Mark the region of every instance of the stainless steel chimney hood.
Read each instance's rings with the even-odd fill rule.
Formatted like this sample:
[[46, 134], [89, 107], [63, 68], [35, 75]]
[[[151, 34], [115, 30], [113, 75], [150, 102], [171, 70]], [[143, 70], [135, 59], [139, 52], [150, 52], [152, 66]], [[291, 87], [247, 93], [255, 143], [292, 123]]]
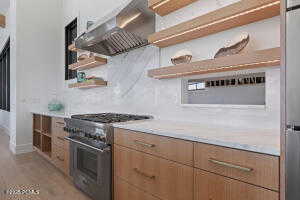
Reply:
[[116, 9], [111, 13], [104, 18], [97, 22], [85, 33], [78, 37], [75, 41], [75, 47], [79, 49], [85, 50], [96, 53], [109, 56], [114, 56], [131, 50], [137, 48], [148, 45], [148, 36], [155, 32], [155, 15], [148, 7], [148, 0], [126, 0], [125, 3]]

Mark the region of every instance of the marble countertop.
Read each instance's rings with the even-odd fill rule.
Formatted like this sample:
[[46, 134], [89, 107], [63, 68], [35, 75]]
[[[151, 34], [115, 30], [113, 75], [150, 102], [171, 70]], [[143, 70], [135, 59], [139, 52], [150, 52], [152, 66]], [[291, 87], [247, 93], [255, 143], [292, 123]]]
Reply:
[[33, 114], [37, 114], [51, 117], [66, 118], [70, 118], [70, 115], [66, 113], [62, 112], [45, 111], [44, 111], [34, 111], [30, 112]]
[[[274, 130], [264, 129], [249, 128], [239, 127], [241, 128], [225, 126], [208, 125], [197, 123], [173, 121], [161, 120], [146, 120], [144, 121], [138, 121], [112, 124], [114, 127], [126, 129], [140, 132], [169, 137], [215, 145], [244, 150], [277, 156], [280, 156], [280, 131], [275, 129]], [[70, 114], [62, 112], [38, 111], [32, 111], [31, 113], [53, 117], [70, 118]]]
[[280, 131], [276, 129], [272, 130], [249, 128], [241, 128], [222, 126], [214, 126], [204, 125], [199, 123], [179, 122], [175, 121], [153, 120], [148, 120], [146, 121], [134, 122], [130, 122], [114, 124], [114, 127], [158, 135], [198, 142], [243, 150], [272, 155], [276, 156], [280, 156]]

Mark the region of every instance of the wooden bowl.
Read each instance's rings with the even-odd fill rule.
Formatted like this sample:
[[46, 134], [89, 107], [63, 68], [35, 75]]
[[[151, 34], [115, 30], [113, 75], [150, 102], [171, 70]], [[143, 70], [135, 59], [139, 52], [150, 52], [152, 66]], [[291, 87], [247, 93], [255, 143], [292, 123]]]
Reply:
[[185, 56], [181, 56], [174, 58], [172, 58], [171, 61], [174, 65], [185, 64], [190, 63], [192, 58], [192, 55], [183, 55]]

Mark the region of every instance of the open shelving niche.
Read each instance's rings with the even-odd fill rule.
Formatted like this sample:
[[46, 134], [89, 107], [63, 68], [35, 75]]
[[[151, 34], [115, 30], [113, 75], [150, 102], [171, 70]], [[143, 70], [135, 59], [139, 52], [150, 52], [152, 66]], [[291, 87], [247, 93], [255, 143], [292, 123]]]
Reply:
[[[85, 70], [97, 67], [102, 66], [107, 64], [107, 59], [102, 57], [97, 56], [93, 56], [86, 59], [79, 61], [68, 66], [70, 70]], [[101, 80], [89, 80], [89, 81], [81, 83], [73, 83], [68, 85], [69, 89], [70, 88], [87, 89], [99, 87], [107, 86], [107, 81]], [[85, 52], [84, 50], [78, 49], [76, 48], [74, 42], [73, 44], [68, 47], [68, 48], [70, 51], [79, 52]]]
[[269, 18], [280, 15], [280, 0], [242, 0], [204, 15], [195, 18], [172, 27], [150, 35], [148, 39], [150, 43], [162, 48], [188, 41], [223, 31], [233, 28], [248, 24]]
[[33, 114], [33, 145], [35, 150], [44, 157], [49, 159], [51, 156], [51, 151], [52, 153], [51, 146], [52, 141], [51, 130], [51, 117], [41, 115], [37, 114]]

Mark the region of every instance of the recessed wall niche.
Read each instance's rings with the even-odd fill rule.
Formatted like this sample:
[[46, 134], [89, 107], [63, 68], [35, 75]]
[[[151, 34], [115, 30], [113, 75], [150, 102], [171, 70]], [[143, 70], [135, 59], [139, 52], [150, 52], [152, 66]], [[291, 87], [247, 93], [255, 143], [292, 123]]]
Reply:
[[208, 78], [186, 78], [182, 80], [182, 104], [188, 104], [193, 105], [202, 104], [206, 104], [243, 105], [266, 105], [265, 89], [265, 85], [266, 79], [265, 74], [263, 71], [262, 73], [242, 74], [228, 76]]

